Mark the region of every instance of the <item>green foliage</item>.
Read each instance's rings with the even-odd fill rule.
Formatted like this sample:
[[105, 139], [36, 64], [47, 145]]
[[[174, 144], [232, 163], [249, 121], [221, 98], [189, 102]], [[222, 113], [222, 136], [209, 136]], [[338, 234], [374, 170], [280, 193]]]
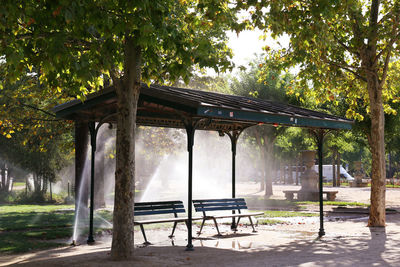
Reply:
[[[385, 118], [385, 137], [388, 141], [386, 147], [391, 153], [395, 165], [397, 155], [396, 148], [398, 117], [399, 85], [399, 64], [398, 59], [399, 51], [394, 47], [399, 40], [399, 20], [400, 11], [397, 1], [384, 1], [380, 3], [375, 1], [352, 1], [348, 2], [338, 1], [307, 1], [303, 2], [283, 1], [266, 3], [269, 9], [263, 16], [254, 17], [254, 23], [274, 36], [288, 35], [290, 39], [290, 46], [277, 50], [266, 49], [267, 54], [264, 72], [268, 73], [272, 70], [287, 70], [294, 66], [298, 75], [291, 82], [288, 93], [300, 97], [305, 103], [309, 99], [319, 106], [327, 108], [334, 114], [357, 119], [353, 134], [335, 134], [335, 138], [328, 140], [327, 147], [339, 150], [345, 162], [349, 163], [353, 161], [362, 159], [365, 169], [368, 173], [371, 168], [371, 153], [366, 149], [369, 140], [364, 136], [369, 136], [371, 128], [370, 107], [370, 94], [367, 89], [367, 79], [373, 73], [379, 80], [379, 87], [376, 91], [382, 90], [383, 109], [386, 113]], [[378, 9], [373, 7], [376, 2], [379, 9], [379, 24], [372, 23], [373, 18], [369, 16]], [[368, 60], [372, 60], [377, 64], [368, 68]], [[394, 175], [391, 169], [389, 175]]]
[[0, 203], [12, 203], [14, 202], [16, 197], [16, 193], [15, 192], [11, 192], [1, 191], [0, 194]]
[[226, 45], [226, 30], [231, 29], [239, 31], [245, 27], [245, 23], [238, 23], [235, 17], [236, 10], [228, 5], [228, 1], [166, 1], [154, 3], [150, 1], [118, 2], [112, 1], [57, 1], [49, 3], [39, 1], [26, 1], [19, 3], [12, 1], [6, 1], [0, 14], [2, 21], [0, 29], [1, 37], [1, 54], [5, 56], [7, 79], [12, 83], [19, 80], [20, 71], [34, 67], [40, 68], [40, 81], [47, 90], [63, 90], [73, 95], [83, 95], [103, 85], [103, 76], [118, 76], [124, 67], [125, 57], [124, 51], [126, 38], [134, 38], [136, 43], [141, 47], [142, 59], [142, 77], [144, 81], [173, 81], [181, 77], [187, 83], [194, 67], [213, 67], [217, 72], [232, 68], [230, 61], [231, 51]]
[[260, 59], [257, 59], [249, 63], [249, 69], [240, 71], [238, 76], [231, 77], [229, 84], [231, 88], [232, 93], [236, 95], [249, 96], [279, 102], [287, 102], [286, 91], [287, 82], [290, 76], [291, 75], [287, 75], [281, 76], [278, 72], [270, 71], [266, 73], [261, 74], [260, 72], [262, 65], [260, 62]]
[[300, 128], [294, 127], [287, 127], [289, 128], [284, 128], [282, 134], [279, 135], [276, 140], [276, 147], [278, 148], [278, 152], [282, 155], [283, 158], [290, 159], [294, 159], [299, 156], [301, 151], [306, 150], [315, 150], [315, 142], [311, 135], [305, 130]]
[[[374, 7], [363, 1], [314, 1], [297, 2], [289, 1], [273, 1], [267, 2], [267, 10], [265, 16], [254, 18], [257, 25], [262, 24], [264, 29], [271, 32], [273, 36], [288, 35], [291, 42], [289, 47], [285, 47], [277, 51], [269, 50], [266, 68], [273, 68], [286, 69], [295, 65], [299, 70], [297, 78], [293, 82], [298, 84], [297, 88], [306, 88], [317, 104], [332, 100], [336, 106], [343, 103], [348, 104], [347, 116], [362, 120], [367, 114], [369, 110], [369, 97], [365, 82], [368, 71], [366, 69], [364, 53], [367, 46], [373, 47], [377, 41], [377, 73], [385, 82], [386, 74], [386, 60], [392, 56], [396, 56], [399, 52], [392, 47], [398, 40], [399, 23], [398, 18], [400, 12], [397, 1], [383, 1], [379, 10], [380, 22], [374, 25], [370, 20], [370, 14], [375, 11]], [[398, 91], [393, 88], [386, 86], [383, 82], [384, 88], [383, 96], [385, 103], [384, 107], [386, 112], [393, 112], [389, 104], [398, 95]]]
[[[53, 94], [45, 94], [39, 80], [37, 73], [30, 73], [22, 71], [19, 80], [12, 84], [7, 78], [6, 64], [3, 60], [0, 64], [1, 79], [0, 77], [0, 104], [2, 108], [0, 112], [0, 157], [7, 163], [10, 171], [14, 169], [19, 168], [34, 174], [35, 182], [35, 191], [40, 194], [45, 194], [47, 187], [45, 186], [49, 181], [55, 182], [57, 178], [57, 173], [72, 160], [72, 137], [73, 123], [63, 123], [53, 117], [55, 116], [47, 110], [54, 105], [69, 98], [64, 94], [57, 91]], [[42, 187], [37, 186], [40, 179]], [[16, 178], [15, 173], [12, 173], [12, 177]], [[32, 72], [37, 71], [37, 69], [31, 69]]]

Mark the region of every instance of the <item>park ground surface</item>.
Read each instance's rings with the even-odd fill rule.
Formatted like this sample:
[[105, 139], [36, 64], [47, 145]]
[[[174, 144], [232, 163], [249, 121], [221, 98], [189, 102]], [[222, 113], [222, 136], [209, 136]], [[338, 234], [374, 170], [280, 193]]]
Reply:
[[[400, 266], [400, 213], [393, 212], [387, 215], [387, 226], [383, 228], [367, 228], [368, 214], [364, 213], [365, 207], [348, 207], [348, 211], [354, 208], [354, 212], [344, 213], [334, 213], [334, 206], [325, 206], [326, 215], [324, 226], [326, 234], [323, 238], [318, 239], [319, 223], [319, 217], [303, 217], [281, 218], [285, 223], [266, 225], [259, 225], [256, 233], [252, 233], [251, 227], [247, 225], [241, 225], [237, 233], [230, 232], [229, 225], [222, 224], [221, 229], [223, 233], [222, 237], [217, 237], [215, 228], [211, 225], [207, 225], [203, 234], [193, 241], [194, 251], [185, 251], [187, 232], [184, 225], [179, 225], [173, 240], [168, 238], [171, 228], [167, 227], [146, 230], [147, 238], [152, 242], [152, 246], [142, 246], [143, 239], [139, 231], [135, 233], [135, 241], [137, 245], [134, 259], [123, 262], [114, 262], [110, 260], [111, 235], [96, 236], [96, 244], [91, 246], [85, 244], [83, 239], [80, 246], [67, 246], [21, 254], [0, 255], [0, 266], [14, 265], [29, 266]], [[370, 188], [330, 188], [330, 190], [338, 190], [337, 200], [354, 202], [369, 203]], [[258, 185], [249, 183], [238, 184], [238, 192], [243, 192], [245, 196], [254, 198], [259, 200], [253, 202], [253, 208], [258, 210], [269, 207], [262, 207], [262, 192], [257, 192]], [[387, 188], [387, 207], [400, 212], [400, 188]], [[296, 186], [274, 185], [274, 199], [282, 201], [284, 197], [282, 191], [290, 189], [300, 189]], [[313, 212], [318, 211], [317, 205], [308, 205], [307, 210]], [[199, 226], [195, 224], [194, 229], [194, 234]]]

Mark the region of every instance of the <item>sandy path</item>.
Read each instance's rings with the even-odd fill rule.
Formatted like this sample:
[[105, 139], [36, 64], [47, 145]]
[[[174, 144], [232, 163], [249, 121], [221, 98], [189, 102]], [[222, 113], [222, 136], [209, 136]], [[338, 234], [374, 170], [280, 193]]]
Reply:
[[[206, 226], [204, 235], [194, 241], [195, 250], [191, 252], [185, 251], [186, 241], [186, 230], [183, 225], [178, 227], [175, 238], [172, 243], [167, 237], [171, 229], [150, 230], [146, 232], [153, 245], [146, 247], [138, 247], [135, 251], [135, 257], [132, 261], [120, 262], [112, 262], [109, 255], [111, 243], [109, 237], [97, 238], [95, 246], [82, 245], [75, 247], [68, 247], [37, 252], [20, 255], [0, 256], [0, 266], [7, 266], [12, 264], [26, 266], [400, 266], [400, 246], [400, 214], [389, 214], [387, 218], [387, 228], [367, 228], [367, 215], [358, 215], [345, 219], [341, 217], [327, 217], [324, 224], [326, 235], [321, 239], [317, 238], [320, 226], [317, 218], [307, 219], [303, 222], [299, 221], [271, 226], [258, 226], [258, 233], [252, 233], [250, 227], [241, 227], [238, 233], [232, 234], [228, 226], [222, 225], [223, 238], [215, 236], [215, 229], [211, 226]], [[369, 188], [339, 188], [338, 200], [369, 203]], [[400, 189], [387, 189], [387, 203], [394, 208], [400, 206]], [[248, 195], [262, 195], [262, 191], [257, 193], [258, 185], [252, 184], [238, 184], [238, 191], [244, 192]], [[274, 198], [280, 199], [284, 198], [282, 190], [299, 188], [295, 186], [274, 185]], [[138, 231], [135, 237], [135, 244], [143, 242], [141, 235]]]

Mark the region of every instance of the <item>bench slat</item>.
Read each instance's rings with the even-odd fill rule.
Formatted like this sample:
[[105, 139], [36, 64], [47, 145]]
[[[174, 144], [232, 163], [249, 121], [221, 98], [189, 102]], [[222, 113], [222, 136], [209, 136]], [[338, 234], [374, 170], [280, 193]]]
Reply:
[[183, 202], [181, 201], [158, 201], [156, 202], [135, 202], [135, 206], [139, 206], [156, 205], [173, 204], [183, 204]]
[[168, 218], [162, 219], [144, 220], [140, 220], [134, 221], [134, 225], [147, 224], [159, 223], [170, 222], [184, 222], [188, 219], [183, 217], [181, 218]]
[[159, 205], [155, 206], [138, 206], [140, 207], [135, 206], [135, 210], [141, 211], [146, 210], [154, 210], [171, 209], [182, 209], [185, 207], [182, 205], [162, 205], [158, 206]]
[[210, 211], [229, 210], [234, 210], [247, 209], [247, 207], [245, 206], [238, 206], [232, 207], [228, 206], [224, 206], [222, 207], [205, 207], [207, 208], [197, 207], [196, 210], [197, 212]]
[[233, 202], [240, 201], [245, 202], [245, 199], [243, 198], [228, 198], [224, 199], [205, 199], [195, 200], [191, 201], [194, 203], [198, 203], [215, 202], [228, 202], [226, 201]]
[[134, 214], [136, 216], [149, 215], [166, 214], [181, 213], [185, 213], [185, 210], [183, 209], [172, 209], [168, 210], [164, 209], [165, 210], [160, 210], [142, 211], [135, 211]]
[[246, 203], [244, 202], [240, 202], [236, 203], [208, 203], [194, 204], [194, 207], [221, 207], [226, 206], [239, 207], [246, 206]]

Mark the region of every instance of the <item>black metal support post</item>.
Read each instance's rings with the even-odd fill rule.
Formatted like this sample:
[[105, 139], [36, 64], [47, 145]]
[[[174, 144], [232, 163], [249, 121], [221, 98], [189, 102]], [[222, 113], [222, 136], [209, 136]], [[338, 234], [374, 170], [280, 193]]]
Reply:
[[[231, 132], [224, 132], [220, 131], [219, 134], [221, 137], [225, 135], [224, 134], [228, 135], [231, 141], [232, 161], [232, 198], [236, 198], [236, 160], [237, 142], [239, 137], [243, 130], [243, 129], [239, 130], [234, 130]], [[233, 216], [232, 218], [232, 222], [231, 227], [232, 230], [236, 230], [237, 228], [236, 220]], [[233, 209], [232, 213], [235, 214], [235, 212]]]
[[[236, 196], [236, 154], [237, 138], [231, 138], [232, 147], [231, 151], [232, 149], [232, 198], [235, 198]], [[231, 229], [236, 231], [237, 227], [235, 219], [235, 217], [232, 217], [232, 220]], [[235, 214], [235, 210], [232, 210], [233, 214]]]
[[321, 129], [315, 133], [316, 135], [317, 142], [318, 148], [318, 158], [319, 178], [319, 197], [320, 217], [320, 222], [319, 237], [321, 237], [325, 235], [324, 226], [324, 221], [323, 223], [324, 218], [323, 209], [323, 142], [325, 131]]
[[[87, 244], [94, 244], [95, 241], [93, 237], [93, 226], [94, 204], [94, 186], [95, 166], [95, 162], [96, 142], [97, 134], [99, 129], [104, 123], [107, 119], [115, 115], [113, 114], [106, 116], [96, 125], [94, 121], [89, 122], [88, 125], [90, 135], [91, 139], [90, 141], [91, 145], [91, 171], [90, 192], [90, 213], [89, 230], [89, 234], [87, 242]], [[111, 129], [111, 125], [110, 123], [110, 127]]]
[[95, 127], [95, 122], [89, 122], [89, 128], [91, 140], [91, 171], [90, 192], [90, 215], [89, 230], [89, 234], [87, 242], [87, 244], [94, 244], [95, 241], [93, 237], [93, 222], [94, 202], [94, 176], [95, 160], [96, 142], [97, 132], [98, 128]]
[[188, 221], [187, 225], [188, 231], [188, 243], [186, 247], [186, 251], [192, 251], [194, 250], [192, 242], [192, 189], [193, 167], [193, 152], [194, 140], [195, 128], [192, 123], [187, 123], [186, 126], [188, 151], [189, 155], [188, 168]]

